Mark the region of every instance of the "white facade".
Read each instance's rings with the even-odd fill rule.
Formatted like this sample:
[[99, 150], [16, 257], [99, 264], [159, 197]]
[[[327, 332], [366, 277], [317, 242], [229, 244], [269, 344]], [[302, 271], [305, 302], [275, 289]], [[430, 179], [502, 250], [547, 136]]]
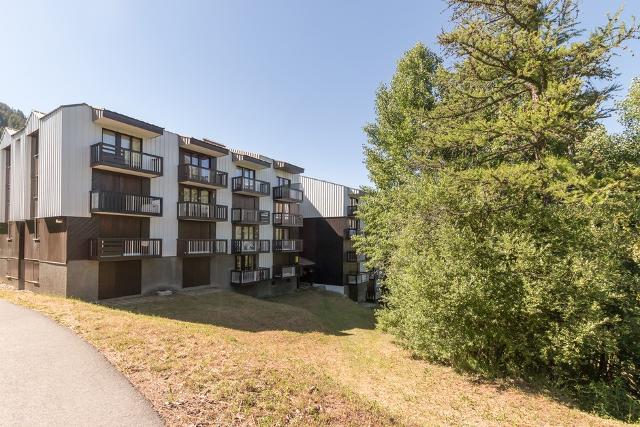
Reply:
[[351, 197], [356, 198], [360, 197], [362, 193], [361, 190], [306, 176], [300, 176], [300, 180], [304, 194], [304, 200], [301, 206], [303, 217], [307, 218], [328, 217], [343, 217], [347, 216], [347, 206], [349, 206]]

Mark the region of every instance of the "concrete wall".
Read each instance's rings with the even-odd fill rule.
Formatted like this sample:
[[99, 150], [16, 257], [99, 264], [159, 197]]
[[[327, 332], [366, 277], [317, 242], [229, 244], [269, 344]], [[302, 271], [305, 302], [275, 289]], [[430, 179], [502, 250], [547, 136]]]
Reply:
[[231, 289], [230, 278], [231, 272], [234, 268], [234, 255], [217, 255], [211, 258], [211, 266], [210, 270], [211, 278], [210, 284], [226, 289]]
[[88, 260], [79, 260], [75, 261], [68, 261], [67, 266], [67, 296], [81, 299], [89, 301], [96, 301], [98, 297], [99, 262]]
[[63, 264], [56, 264], [41, 262], [38, 265], [39, 271], [39, 282], [37, 284], [25, 281], [25, 289], [33, 292], [66, 297], [67, 267]]
[[158, 290], [171, 289], [182, 289], [182, 258], [178, 257], [163, 257], [161, 258], [155, 258], [143, 259], [141, 262], [141, 292], [143, 295], [152, 293]]

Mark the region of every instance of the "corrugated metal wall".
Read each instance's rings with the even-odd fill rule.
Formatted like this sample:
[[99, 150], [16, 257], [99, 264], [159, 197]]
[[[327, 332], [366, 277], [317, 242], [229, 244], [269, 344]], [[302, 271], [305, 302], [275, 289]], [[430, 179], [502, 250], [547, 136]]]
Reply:
[[230, 253], [231, 247], [230, 239], [232, 239], [232, 225], [230, 221], [231, 217], [232, 200], [231, 179], [235, 174], [235, 166], [231, 160], [231, 154], [217, 158], [217, 169], [228, 173], [228, 188], [224, 189], [216, 189], [216, 203], [220, 205], [224, 205], [228, 207], [228, 211], [229, 221], [223, 222], [218, 222], [216, 225], [216, 238], [219, 239], [229, 240], [227, 248], [229, 254]]
[[162, 136], [151, 139], [144, 139], [144, 152], [163, 157], [163, 176], [150, 179], [150, 195], [163, 198], [163, 217], [150, 217], [150, 238], [163, 238], [163, 245], [162, 252], [163, 256], [176, 256], [177, 250], [178, 226], [177, 213], [178, 191], [178, 168], [179, 160], [178, 135], [165, 130]]
[[90, 165], [90, 146], [101, 141], [101, 128], [92, 122], [92, 109], [86, 105], [63, 107], [61, 153], [62, 159], [57, 165], [63, 169], [61, 173], [62, 179], [61, 197], [62, 203], [59, 215], [81, 217], [89, 217], [89, 194], [92, 182], [92, 171]]
[[305, 176], [301, 176], [301, 182], [304, 192], [305, 197], [301, 207], [303, 216], [307, 218], [322, 217], [339, 217], [346, 216], [346, 206], [348, 205], [350, 188], [345, 186], [313, 178]]
[[63, 110], [59, 109], [41, 120], [39, 136], [39, 153], [38, 208], [37, 217], [47, 217], [60, 216], [62, 213], [62, 170]]

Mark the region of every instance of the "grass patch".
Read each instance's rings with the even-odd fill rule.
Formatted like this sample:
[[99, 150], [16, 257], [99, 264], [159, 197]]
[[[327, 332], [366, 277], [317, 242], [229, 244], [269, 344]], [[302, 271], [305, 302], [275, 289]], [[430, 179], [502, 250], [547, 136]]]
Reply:
[[42, 312], [70, 328], [98, 348], [152, 403], [154, 407], [169, 425], [430, 425], [434, 424], [617, 425], [618, 421], [602, 419], [557, 401], [542, 392], [524, 388], [512, 383], [479, 381], [444, 367], [412, 359], [409, 354], [394, 344], [390, 336], [374, 329], [373, 312], [335, 295], [317, 291], [307, 291], [268, 300], [260, 300], [234, 293], [218, 292], [199, 295], [180, 294], [170, 297], [133, 300], [111, 307], [16, 291], [0, 291], [0, 297]]

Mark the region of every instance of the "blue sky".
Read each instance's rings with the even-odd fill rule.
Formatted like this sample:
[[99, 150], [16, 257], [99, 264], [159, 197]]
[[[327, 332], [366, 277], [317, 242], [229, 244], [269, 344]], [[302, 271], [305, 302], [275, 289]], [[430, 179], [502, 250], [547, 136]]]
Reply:
[[[0, 69], [0, 100], [27, 113], [32, 109], [47, 111], [61, 104], [83, 102], [109, 108], [161, 126], [184, 135], [211, 138], [229, 146], [258, 152], [305, 167], [308, 175], [357, 187], [369, 181], [362, 161], [363, 125], [374, 118], [374, 98], [377, 87], [391, 78], [397, 59], [419, 40], [437, 50], [436, 36], [447, 23], [448, 15], [442, 0], [390, 1], [357, 0], [312, 1], [279, 0], [261, 1], [106, 1], [101, 3], [82, 1], [35, 1], [19, 0], [1, 5], [6, 59]], [[588, 28], [604, 23], [606, 12], [613, 12], [623, 1], [582, 0], [583, 24]], [[637, 57], [626, 51], [615, 60], [621, 71], [622, 94], [638, 70]], [[636, 0], [628, 0], [624, 15], [640, 14], [640, 6]], [[605, 123], [617, 130], [614, 119]], [[631, 46], [640, 54], [638, 42]]]

